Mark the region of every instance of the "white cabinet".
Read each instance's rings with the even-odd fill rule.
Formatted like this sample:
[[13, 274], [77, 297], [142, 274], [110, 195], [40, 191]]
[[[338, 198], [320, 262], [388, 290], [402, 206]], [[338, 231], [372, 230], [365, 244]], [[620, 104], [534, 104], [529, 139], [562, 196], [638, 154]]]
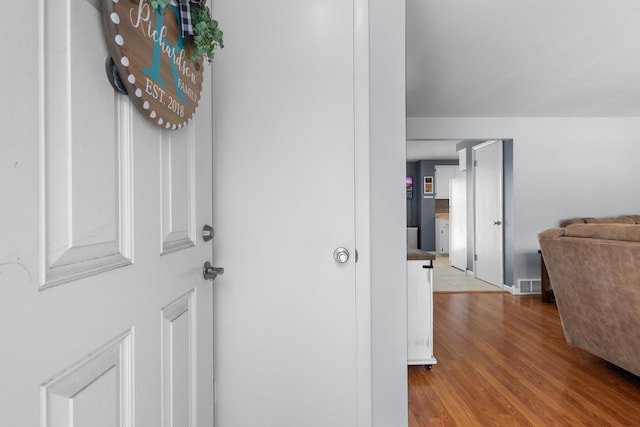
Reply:
[[424, 365], [429, 368], [437, 362], [433, 353], [433, 269], [431, 260], [407, 260], [407, 293], [408, 313], [407, 336], [408, 347], [408, 365]]
[[436, 251], [437, 255], [449, 255], [449, 219], [443, 218], [436, 218], [436, 228], [435, 232], [436, 234], [435, 238], [436, 242]]
[[449, 180], [454, 178], [458, 165], [436, 165], [435, 168], [435, 195], [434, 195], [436, 199], [449, 199]]

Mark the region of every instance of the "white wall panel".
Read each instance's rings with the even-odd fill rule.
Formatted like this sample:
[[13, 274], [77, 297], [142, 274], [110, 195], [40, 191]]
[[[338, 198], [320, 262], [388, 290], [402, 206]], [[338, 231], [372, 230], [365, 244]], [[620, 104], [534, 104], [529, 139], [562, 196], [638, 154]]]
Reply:
[[96, 80], [95, 75], [105, 75], [104, 65], [107, 53], [101, 30], [101, 13], [94, 3], [85, 0], [73, 2], [67, 0], [54, 6], [46, 1], [43, 6], [43, 30], [40, 36], [40, 187], [41, 257], [42, 261], [41, 282], [42, 287], [52, 286], [131, 263], [131, 108], [127, 98], [115, 94], [106, 78]]
[[196, 365], [196, 339], [195, 291], [191, 291], [170, 304], [162, 310], [163, 374], [163, 427], [187, 427], [195, 425], [196, 415], [196, 385], [197, 372]]
[[81, 426], [104, 427], [131, 427], [133, 423], [133, 405], [132, 332], [128, 331], [98, 350], [41, 385], [42, 423], [43, 427], [74, 427]]
[[195, 215], [196, 211], [195, 202], [195, 140], [194, 125], [171, 133], [163, 132], [161, 138], [161, 160], [162, 204], [161, 208], [162, 218], [162, 254], [180, 250], [195, 245]]

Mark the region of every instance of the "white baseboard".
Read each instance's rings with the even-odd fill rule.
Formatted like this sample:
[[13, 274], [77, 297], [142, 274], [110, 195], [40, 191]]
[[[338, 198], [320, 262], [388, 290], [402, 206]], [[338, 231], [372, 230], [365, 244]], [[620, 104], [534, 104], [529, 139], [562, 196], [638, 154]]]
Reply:
[[505, 284], [503, 284], [502, 289], [508, 292], [512, 295], [517, 295], [516, 290], [514, 286], [510, 286]]

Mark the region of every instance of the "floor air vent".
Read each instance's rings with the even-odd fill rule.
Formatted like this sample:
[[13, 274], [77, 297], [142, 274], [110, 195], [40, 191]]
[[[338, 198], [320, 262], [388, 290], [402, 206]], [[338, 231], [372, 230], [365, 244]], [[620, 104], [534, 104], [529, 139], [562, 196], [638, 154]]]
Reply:
[[541, 292], [541, 279], [518, 279], [517, 283], [518, 283], [517, 295], [540, 294]]

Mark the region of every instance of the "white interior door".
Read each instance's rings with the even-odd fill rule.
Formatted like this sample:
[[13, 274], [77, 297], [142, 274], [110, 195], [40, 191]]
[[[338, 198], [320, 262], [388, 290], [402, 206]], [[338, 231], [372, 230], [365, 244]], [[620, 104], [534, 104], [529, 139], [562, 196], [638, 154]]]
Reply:
[[449, 258], [451, 266], [466, 271], [467, 269], [467, 209], [466, 172], [462, 171], [459, 175], [450, 180], [450, 236]]
[[503, 237], [502, 156], [502, 141], [488, 141], [474, 147], [475, 199], [475, 274], [477, 278], [499, 287], [503, 285]]
[[[225, 23], [226, 47], [215, 66], [215, 126], [214, 193], [216, 197], [217, 258], [227, 272], [215, 285], [216, 423], [220, 426], [260, 426], [351, 427], [357, 425], [354, 173], [354, 11], [352, 2], [341, 0], [315, 1], [279, 0], [275, 2], [252, 2], [250, 7], [234, 0], [221, 0], [215, 3], [220, 21]], [[334, 261], [333, 252], [340, 246], [350, 251], [350, 258], [343, 265]]]
[[90, 0], [24, 2], [0, 30], [3, 40], [21, 40], [11, 46], [11, 65], [0, 81], [4, 101], [0, 105], [4, 124], [8, 125], [1, 144], [0, 191], [3, 199], [0, 248], [0, 310], [2, 314], [0, 366], [0, 425], [56, 427], [207, 426], [213, 425], [213, 387], [212, 286], [202, 278], [202, 264], [212, 256], [212, 245], [199, 238], [203, 225], [212, 221], [211, 190], [211, 78], [208, 72], [198, 114], [191, 124], [178, 131], [162, 131], [149, 124], [130, 104], [128, 97], [114, 93], [105, 75], [106, 50], [99, 2]]

